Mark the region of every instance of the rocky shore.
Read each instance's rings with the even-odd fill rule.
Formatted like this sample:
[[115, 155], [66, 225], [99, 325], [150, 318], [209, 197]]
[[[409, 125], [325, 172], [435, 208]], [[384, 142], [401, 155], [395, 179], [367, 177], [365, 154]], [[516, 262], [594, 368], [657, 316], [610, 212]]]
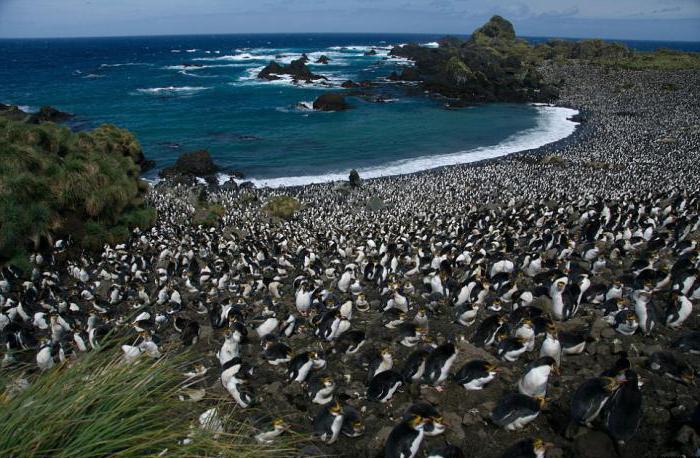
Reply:
[[[151, 189], [147, 199], [159, 212], [153, 230], [134, 233], [127, 245], [107, 247], [100, 256], [62, 264], [50, 253], [42, 254], [41, 267], [65, 293], [64, 307], [56, 300], [56, 313], [70, 325], [55, 333], [27, 325], [36, 338], [46, 335], [55, 347], [74, 353], [74, 334], [100, 325], [118, 329], [133, 337], [131, 354], [143, 358], [178, 351], [192, 343], [208, 370], [196, 378], [196, 387], [229, 400], [225, 408], [243, 421], [262, 413], [283, 419], [293, 432], [315, 439], [300, 450], [303, 456], [381, 456], [392, 451], [386, 441], [412, 405], [424, 400], [438, 412], [424, 419], [426, 427], [446, 427], [443, 433], [423, 439], [420, 453], [444, 453], [449, 444], [456, 456], [499, 457], [516, 442], [534, 437], [545, 441], [546, 457], [633, 457], [694, 455], [700, 446], [697, 409], [700, 393], [692, 380], [700, 365], [700, 357], [677, 342], [684, 335], [690, 346], [698, 344], [700, 286], [697, 245], [700, 234], [700, 74], [696, 71], [627, 71], [573, 62], [563, 65], [549, 63], [537, 68], [544, 84], [557, 86], [559, 104], [581, 110], [584, 122], [572, 139], [490, 161], [364, 181], [357, 186], [323, 184], [287, 189], [234, 189], [176, 184]], [[579, 336], [585, 347], [579, 354], [562, 355], [557, 375], [548, 376], [545, 405], [532, 423], [514, 432], [495, 425], [493, 412], [508, 393], [515, 392], [528, 364], [539, 357], [548, 323], [563, 337]], [[570, 422], [572, 399], [583, 382], [611, 369], [622, 385], [631, 380], [629, 369], [639, 376], [643, 402], [638, 428], [622, 446], [608, 424], [612, 406], [589, 426]], [[3, 315], [18, 321], [17, 303], [23, 303], [30, 315], [52, 307], [51, 300], [37, 300], [50, 285], [34, 278], [34, 300], [27, 300], [28, 285], [4, 270], [2, 283]], [[444, 381], [432, 377], [410, 382], [410, 358], [418, 348], [427, 356], [452, 348], [458, 350]], [[327, 376], [345, 420], [337, 441], [322, 438], [318, 417], [331, 408], [311, 401]], [[498, 366], [496, 378], [480, 391], [468, 391], [453, 379], [460, 367], [476, 358]], [[404, 382], [389, 402], [376, 402], [367, 388], [372, 373], [388, 365]], [[292, 362], [270, 365], [272, 345], [319, 362], [303, 383], [289, 380], [297, 375]], [[629, 333], [621, 317], [631, 313], [639, 326], [645, 297], [651, 297], [656, 317], [655, 329]], [[507, 325], [495, 346], [484, 345], [477, 332], [497, 317]], [[281, 218], [264, 209], [281, 194], [295, 199], [294, 211]], [[559, 317], [557, 285], [561, 282], [576, 312]], [[681, 296], [691, 303], [691, 311], [677, 327], [671, 324]], [[670, 352], [678, 371], [655, 368], [660, 352]], [[534, 347], [510, 362], [503, 354], [527, 341]], [[204, 207], [212, 217], [203, 225], [194, 217]], [[474, 310], [473, 324], [460, 324], [460, 314]], [[194, 404], [201, 414], [213, 407], [206, 399]], [[361, 340], [365, 342], [355, 354], [346, 350]], [[241, 362], [224, 357], [230, 349]], [[256, 368], [248, 377], [246, 365]]]

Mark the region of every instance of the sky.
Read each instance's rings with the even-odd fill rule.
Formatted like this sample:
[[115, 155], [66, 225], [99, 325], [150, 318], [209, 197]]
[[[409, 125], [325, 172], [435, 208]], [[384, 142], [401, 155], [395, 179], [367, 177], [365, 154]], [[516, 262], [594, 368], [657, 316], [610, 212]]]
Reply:
[[500, 14], [513, 22], [517, 35], [583, 38], [700, 41], [700, 0], [472, 0], [138, 0], [0, 0], [0, 38], [199, 34], [228, 33], [266, 33], [351, 32], [468, 34], [495, 14]]

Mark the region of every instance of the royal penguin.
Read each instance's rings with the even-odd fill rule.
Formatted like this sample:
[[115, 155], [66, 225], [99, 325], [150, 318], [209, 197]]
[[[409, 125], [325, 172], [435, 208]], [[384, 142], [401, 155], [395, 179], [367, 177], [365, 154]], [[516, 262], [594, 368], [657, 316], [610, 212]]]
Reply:
[[418, 382], [422, 379], [425, 373], [427, 360], [431, 350], [425, 349], [419, 349], [412, 352], [407, 358], [402, 369], [402, 375], [406, 383]]
[[320, 377], [314, 376], [316, 377], [311, 377], [307, 385], [307, 393], [312, 402], [316, 404], [325, 405], [331, 402], [333, 398], [333, 394], [336, 386], [332, 378], [326, 376]]
[[435, 406], [425, 401], [418, 401], [410, 406], [406, 411], [403, 416], [404, 419], [408, 419], [416, 415], [418, 415], [425, 419], [429, 420], [424, 428], [425, 436], [436, 436], [444, 433], [447, 427], [443, 418]]
[[521, 355], [527, 351], [526, 342], [521, 337], [509, 336], [502, 334], [499, 337], [497, 349], [497, 356], [502, 360], [510, 362], [516, 361]]
[[534, 420], [539, 415], [544, 404], [544, 398], [534, 398], [518, 393], [511, 393], [501, 397], [491, 414], [491, 419], [494, 424], [509, 431], [513, 431], [521, 429]]
[[343, 422], [341, 431], [345, 436], [353, 438], [363, 435], [365, 431], [365, 426], [360, 411], [352, 406], [347, 405], [343, 407]]
[[389, 402], [397, 390], [404, 384], [403, 377], [399, 373], [392, 370], [388, 370], [380, 373], [373, 377], [369, 383], [367, 390], [367, 400], [383, 403]]
[[334, 402], [322, 407], [314, 419], [312, 427], [314, 436], [318, 437], [322, 441], [327, 444], [332, 444], [339, 438], [343, 423], [343, 409], [341, 405], [338, 401]]
[[368, 365], [368, 375], [367, 382], [371, 381], [374, 376], [382, 372], [390, 370], [393, 368], [393, 356], [391, 350], [388, 348], [384, 348], [378, 353], [372, 353], [369, 358]]
[[271, 429], [262, 431], [254, 436], [255, 440], [260, 444], [269, 445], [273, 444], [275, 439], [282, 434], [289, 429], [290, 425], [281, 418], [276, 418], [271, 423]]
[[432, 350], [429, 355], [426, 362], [425, 371], [423, 378], [424, 382], [437, 387], [445, 381], [449, 375], [450, 370], [457, 356], [458, 351], [455, 345], [451, 342], [447, 342]]
[[546, 397], [547, 385], [550, 374], [557, 372], [557, 363], [555, 359], [549, 356], [544, 356], [529, 363], [525, 368], [521, 377], [518, 382], [518, 389], [520, 393], [532, 397]]
[[315, 352], [311, 351], [307, 351], [294, 356], [288, 364], [287, 375], [287, 380], [303, 383], [306, 379], [313, 368], [323, 368], [326, 362]]
[[629, 441], [635, 434], [639, 426], [642, 416], [642, 393], [640, 389], [637, 373], [629, 369], [624, 372], [624, 382], [615, 392], [605, 406], [602, 416], [602, 423], [612, 438], [622, 445]]
[[561, 365], [562, 345], [558, 337], [556, 326], [552, 323], [548, 323], [546, 326], [545, 338], [542, 343], [539, 355], [540, 357], [549, 356], [555, 360], [557, 366]]
[[417, 455], [424, 437], [424, 429], [428, 420], [418, 415], [414, 415], [409, 418], [402, 420], [398, 425], [393, 428], [388, 437], [384, 446], [384, 458], [415, 458]]
[[515, 443], [507, 449], [499, 458], [545, 458], [547, 449], [552, 447], [553, 445], [545, 442], [541, 439], [526, 438]]
[[597, 377], [586, 380], [578, 386], [571, 399], [570, 417], [571, 425], [584, 425], [592, 428], [592, 423], [598, 416], [605, 405], [613, 394], [619, 388], [619, 381], [614, 378], [608, 377]]
[[467, 391], [477, 390], [481, 390], [497, 376], [497, 369], [495, 365], [483, 360], [473, 360], [464, 364], [457, 372], [454, 376], [454, 381], [463, 386]]
[[666, 309], [665, 316], [665, 322], [667, 326], [673, 329], [677, 329], [680, 328], [684, 321], [692, 314], [693, 306], [690, 300], [685, 295], [676, 293], [674, 292]]

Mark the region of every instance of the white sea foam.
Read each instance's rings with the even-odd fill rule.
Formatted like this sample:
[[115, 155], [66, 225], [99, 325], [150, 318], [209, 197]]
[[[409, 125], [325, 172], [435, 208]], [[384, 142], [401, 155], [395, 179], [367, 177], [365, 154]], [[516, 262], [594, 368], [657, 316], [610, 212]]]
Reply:
[[244, 61], [258, 61], [262, 60], [264, 61], [275, 60], [275, 55], [269, 54], [264, 54], [260, 55], [248, 53], [243, 53], [239, 54], [231, 55], [226, 55], [215, 57], [202, 57], [192, 59], [198, 61], [233, 61], [237, 62]]
[[[560, 107], [536, 105], [539, 112], [537, 126], [508, 138], [496, 145], [481, 147], [449, 154], [421, 157], [397, 161], [374, 167], [362, 168], [358, 170], [362, 178], [371, 178], [412, 173], [445, 166], [474, 162], [498, 157], [526, 150], [534, 149], [562, 139], [572, 134], [578, 124], [568, 119], [579, 112], [577, 110]], [[319, 183], [346, 180], [348, 171], [344, 170], [321, 175], [307, 176], [298, 176], [262, 179], [250, 178], [244, 181], [250, 181], [258, 187], [270, 187], [274, 188], [305, 185], [313, 183]]]
[[421, 44], [421, 46], [431, 48], [437, 48], [439, 47], [439, 43], [437, 42], [427, 42], [429, 43], [425, 43]]
[[137, 89], [137, 92], [142, 93], [151, 94], [174, 93], [193, 93], [205, 90], [210, 89], [209, 87], [201, 87], [183, 86], [181, 87], [169, 86], [167, 87], [147, 88], [143, 88]]
[[119, 67], [126, 66], [151, 66], [154, 64], [148, 63], [128, 62], [126, 63], [106, 64], [101, 64], [100, 67], [101, 68]]

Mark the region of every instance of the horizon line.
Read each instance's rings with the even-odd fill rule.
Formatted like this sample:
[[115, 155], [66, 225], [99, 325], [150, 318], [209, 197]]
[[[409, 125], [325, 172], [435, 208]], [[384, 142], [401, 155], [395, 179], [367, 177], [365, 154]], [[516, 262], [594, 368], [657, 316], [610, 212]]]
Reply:
[[[175, 34], [122, 35], [82, 36], [48, 36], [26, 37], [4, 37], [0, 36], [0, 40], [60, 40], [93, 39], [132, 38], [157, 38], [176, 37], [231, 36], [268, 35], [372, 35], [390, 36], [393, 35], [440, 36], [445, 37], [449, 36], [464, 37], [469, 37], [473, 34], [434, 32], [217, 32], [213, 33]], [[650, 39], [610, 38], [598, 37], [575, 37], [535, 35], [517, 35], [516, 38], [543, 38], [569, 40], [600, 40], [613, 42], [617, 41], [638, 42], [694, 43], [700, 43], [700, 40], [684, 40]]]

